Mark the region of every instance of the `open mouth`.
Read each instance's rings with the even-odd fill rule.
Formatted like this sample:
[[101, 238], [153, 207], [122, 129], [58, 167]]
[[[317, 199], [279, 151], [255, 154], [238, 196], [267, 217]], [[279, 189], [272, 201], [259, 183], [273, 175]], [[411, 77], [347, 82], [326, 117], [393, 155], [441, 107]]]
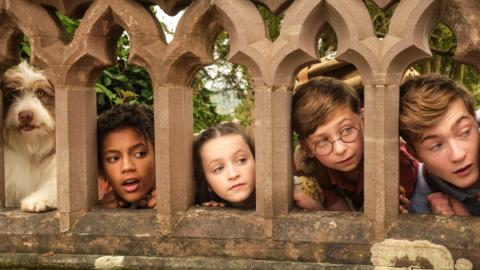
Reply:
[[136, 179], [127, 179], [122, 185], [123, 189], [127, 192], [134, 192], [138, 190], [140, 185], [140, 181]]
[[465, 176], [469, 174], [471, 172], [472, 164], [470, 164], [468, 165], [463, 167], [453, 172], [455, 174], [459, 176]]
[[236, 184], [230, 187], [229, 190], [234, 190], [239, 188], [245, 185], [245, 183], [240, 183]]

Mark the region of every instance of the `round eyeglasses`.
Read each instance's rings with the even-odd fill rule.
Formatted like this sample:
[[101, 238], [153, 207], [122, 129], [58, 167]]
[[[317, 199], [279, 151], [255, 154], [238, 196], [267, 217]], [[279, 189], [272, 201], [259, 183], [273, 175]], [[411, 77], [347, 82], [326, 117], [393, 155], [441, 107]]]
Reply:
[[343, 130], [342, 128], [339, 138], [336, 139], [332, 141], [325, 139], [320, 140], [315, 146], [315, 153], [319, 156], [324, 156], [328, 155], [333, 151], [334, 143], [339, 140], [340, 140], [345, 143], [351, 143], [357, 140], [360, 132], [358, 128], [352, 127], [345, 127]]

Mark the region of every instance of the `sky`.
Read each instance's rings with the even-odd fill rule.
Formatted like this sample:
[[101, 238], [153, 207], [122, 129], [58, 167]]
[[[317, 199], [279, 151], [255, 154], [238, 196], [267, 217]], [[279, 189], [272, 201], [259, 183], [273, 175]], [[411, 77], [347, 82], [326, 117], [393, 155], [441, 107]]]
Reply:
[[[179, 12], [176, 16], [170, 16], [163, 12], [159, 7], [160, 6], [155, 6], [155, 7], [156, 12], [158, 20], [166, 24], [169, 30], [169, 31], [174, 32], [179, 21], [184, 12], [184, 11]], [[174, 36], [167, 33], [166, 33], [166, 37], [167, 43], [170, 43]]]

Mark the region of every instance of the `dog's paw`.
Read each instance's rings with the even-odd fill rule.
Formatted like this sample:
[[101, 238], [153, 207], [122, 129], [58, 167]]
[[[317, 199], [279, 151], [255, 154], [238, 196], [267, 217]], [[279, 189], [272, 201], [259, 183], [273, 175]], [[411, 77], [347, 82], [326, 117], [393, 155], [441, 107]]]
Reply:
[[52, 209], [45, 200], [40, 199], [42, 198], [36, 198], [31, 196], [26, 198], [21, 202], [21, 210], [25, 212], [44, 212], [49, 210]]

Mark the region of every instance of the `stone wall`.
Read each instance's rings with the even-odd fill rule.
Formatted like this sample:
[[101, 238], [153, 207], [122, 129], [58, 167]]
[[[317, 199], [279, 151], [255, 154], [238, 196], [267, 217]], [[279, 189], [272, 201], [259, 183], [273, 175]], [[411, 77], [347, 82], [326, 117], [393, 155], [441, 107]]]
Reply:
[[[215, 257], [369, 265], [398, 267], [415, 265], [419, 267], [453, 269], [454, 261], [469, 261], [480, 268], [480, 218], [398, 215], [398, 124], [399, 85], [403, 72], [414, 62], [431, 57], [428, 41], [429, 32], [441, 20], [455, 32], [457, 39], [456, 59], [480, 69], [479, 43], [480, 7], [474, 0], [400, 0], [391, 21], [388, 33], [382, 40], [376, 37], [369, 14], [361, 0], [257, 0], [275, 13], [286, 11], [279, 38], [273, 42], [268, 39], [264, 23], [253, 1], [243, 0], [0, 0], [0, 74], [19, 61], [19, 45], [24, 34], [29, 38], [32, 49], [31, 63], [44, 69], [56, 87], [57, 148], [59, 207], [57, 211], [41, 214], [29, 214], [10, 209], [0, 209], [0, 253], [45, 253], [184, 257]], [[317, 60], [316, 46], [318, 35], [327, 23], [334, 29], [338, 40], [337, 59], [353, 64], [361, 74], [365, 92], [365, 209], [363, 213], [304, 212], [292, 209], [292, 165], [290, 106], [295, 76], [301, 69]], [[192, 93], [190, 84], [195, 73], [212, 60], [213, 41], [223, 28], [231, 38], [230, 62], [246, 65], [254, 80], [255, 100], [256, 180], [257, 207], [255, 211], [241, 211], [228, 209], [212, 210], [193, 206], [193, 182], [191, 172], [192, 116]], [[115, 43], [124, 29], [128, 34], [132, 45], [129, 61], [146, 69], [153, 82], [156, 141], [157, 208], [153, 210], [106, 210], [93, 208], [96, 203], [95, 80], [103, 69], [115, 63]], [[159, 23], [148, 10], [148, 5], [158, 5], [170, 15], [186, 8], [172, 42], [167, 44]], [[53, 9], [82, 20], [71, 42], [52, 14]], [[4, 201], [3, 177], [0, 177], [0, 202]], [[393, 1], [375, 0], [380, 8]]]

